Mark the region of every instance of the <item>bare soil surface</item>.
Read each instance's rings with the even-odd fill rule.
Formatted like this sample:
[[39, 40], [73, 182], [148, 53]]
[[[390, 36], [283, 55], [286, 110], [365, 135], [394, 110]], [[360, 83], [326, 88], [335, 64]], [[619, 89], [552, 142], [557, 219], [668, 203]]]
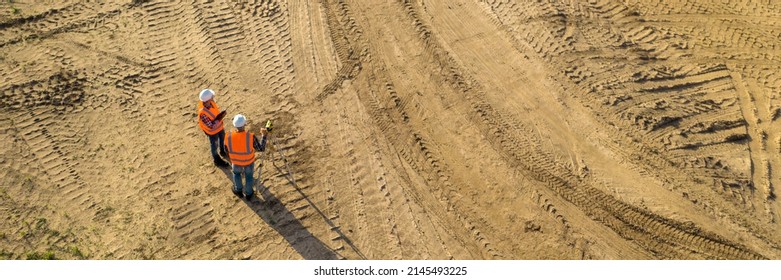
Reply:
[[[0, 208], [0, 258], [119, 259], [781, 259], [781, 203], [777, 198], [781, 177], [781, 5], [775, 1], [645, 0], [532, 1], [516, 0], [352, 0], [76, 1], [12, 1], [0, 2]], [[249, 117], [249, 130], [257, 132], [268, 118], [276, 123], [268, 150], [258, 156], [256, 201], [247, 202], [231, 194], [231, 171], [213, 166], [207, 139], [195, 121], [199, 90], [213, 88], [220, 107]]]

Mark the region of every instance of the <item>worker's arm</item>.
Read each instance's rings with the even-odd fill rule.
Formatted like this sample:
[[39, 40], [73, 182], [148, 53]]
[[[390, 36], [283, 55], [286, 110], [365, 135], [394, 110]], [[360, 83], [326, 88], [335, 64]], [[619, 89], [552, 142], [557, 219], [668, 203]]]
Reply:
[[229, 151], [230, 149], [230, 147], [228, 145], [229, 141], [228, 140], [228, 136], [231, 134], [226, 134], [224, 137], [223, 144], [225, 151]]
[[211, 128], [214, 128], [220, 122], [217, 120], [213, 120], [209, 118], [207, 114], [203, 113], [201, 113], [200, 116], [201, 121], [207, 126]]
[[265, 135], [262, 135], [260, 141], [258, 141], [257, 136], [254, 137], [253, 146], [256, 151], [263, 152], [265, 149], [267, 138]]
[[223, 119], [227, 112], [227, 110], [224, 110], [218, 114], [215, 118], [217, 120], [221, 120], [219, 121], [223, 120]]
[[262, 136], [260, 141], [258, 141], [257, 136], [253, 137], [253, 146], [257, 152], [258, 151], [263, 152], [265, 149], [266, 144], [267, 140], [267, 136], [264, 129], [261, 129]]

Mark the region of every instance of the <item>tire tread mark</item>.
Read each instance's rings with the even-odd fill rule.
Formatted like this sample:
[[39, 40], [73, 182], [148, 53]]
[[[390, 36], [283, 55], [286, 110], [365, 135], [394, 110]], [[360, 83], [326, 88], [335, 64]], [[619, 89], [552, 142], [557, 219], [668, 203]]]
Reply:
[[[529, 136], [535, 134], [517, 130], [509, 123], [521, 123], [509, 120], [490, 106], [484, 99], [484, 93], [479, 83], [459, 70], [460, 66], [440, 45], [428, 26], [423, 23], [418, 14], [417, 6], [408, 0], [397, 1], [406, 9], [414, 27], [418, 32], [430, 56], [446, 69], [443, 79], [456, 90], [463, 93], [471, 106], [470, 112], [479, 123], [477, 126], [491, 143], [508, 161], [528, 176], [544, 183], [555, 192], [585, 212], [589, 217], [606, 225], [625, 238], [637, 236], [632, 240], [652, 252], [660, 252], [661, 256], [674, 258], [679, 257], [670, 244], [656, 241], [661, 240], [680, 245], [714, 258], [764, 259], [765, 257], [744, 247], [698, 229], [692, 230], [683, 227], [671, 220], [627, 204], [594, 188], [585, 182], [581, 182], [577, 176], [569, 171], [552, 164], [547, 153], [541, 150]], [[669, 236], [659, 231], [646, 232], [640, 229], [657, 228], [664, 225], [670, 229], [685, 235], [693, 235], [702, 240], [701, 244], [685, 243], [682, 239]], [[722, 244], [735, 250], [723, 250], [718, 244]], [[630, 209], [629, 213], [617, 209]], [[640, 217], [629, 215], [636, 212]]]

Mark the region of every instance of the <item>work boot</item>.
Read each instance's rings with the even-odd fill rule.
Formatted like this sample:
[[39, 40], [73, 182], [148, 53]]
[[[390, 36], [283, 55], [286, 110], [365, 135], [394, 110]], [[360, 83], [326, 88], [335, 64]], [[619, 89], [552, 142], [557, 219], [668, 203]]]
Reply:
[[215, 157], [214, 162], [215, 166], [222, 167], [227, 167], [230, 165], [227, 162], [222, 159], [216, 158]]
[[239, 198], [243, 198], [243, 193], [240, 191], [234, 191], [236, 190], [233, 191], [234, 195], [238, 196]]

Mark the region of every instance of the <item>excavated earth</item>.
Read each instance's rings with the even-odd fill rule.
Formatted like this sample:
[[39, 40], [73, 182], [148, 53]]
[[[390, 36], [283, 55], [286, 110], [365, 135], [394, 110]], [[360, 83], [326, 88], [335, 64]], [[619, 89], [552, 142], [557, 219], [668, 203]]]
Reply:
[[[781, 2], [738, 0], [541, 0], [369, 0], [59, 1], [10, 1], [0, 3], [0, 228], [1, 258], [118, 259], [781, 259], [781, 203], [777, 197], [781, 173]], [[258, 155], [257, 201], [240, 200], [231, 193], [231, 171], [213, 166], [206, 137], [195, 122], [199, 90], [213, 88], [220, 107], [248, 116], [250, 130], [257, 133], [267, 118], [276, 124], [267, 152]]]

